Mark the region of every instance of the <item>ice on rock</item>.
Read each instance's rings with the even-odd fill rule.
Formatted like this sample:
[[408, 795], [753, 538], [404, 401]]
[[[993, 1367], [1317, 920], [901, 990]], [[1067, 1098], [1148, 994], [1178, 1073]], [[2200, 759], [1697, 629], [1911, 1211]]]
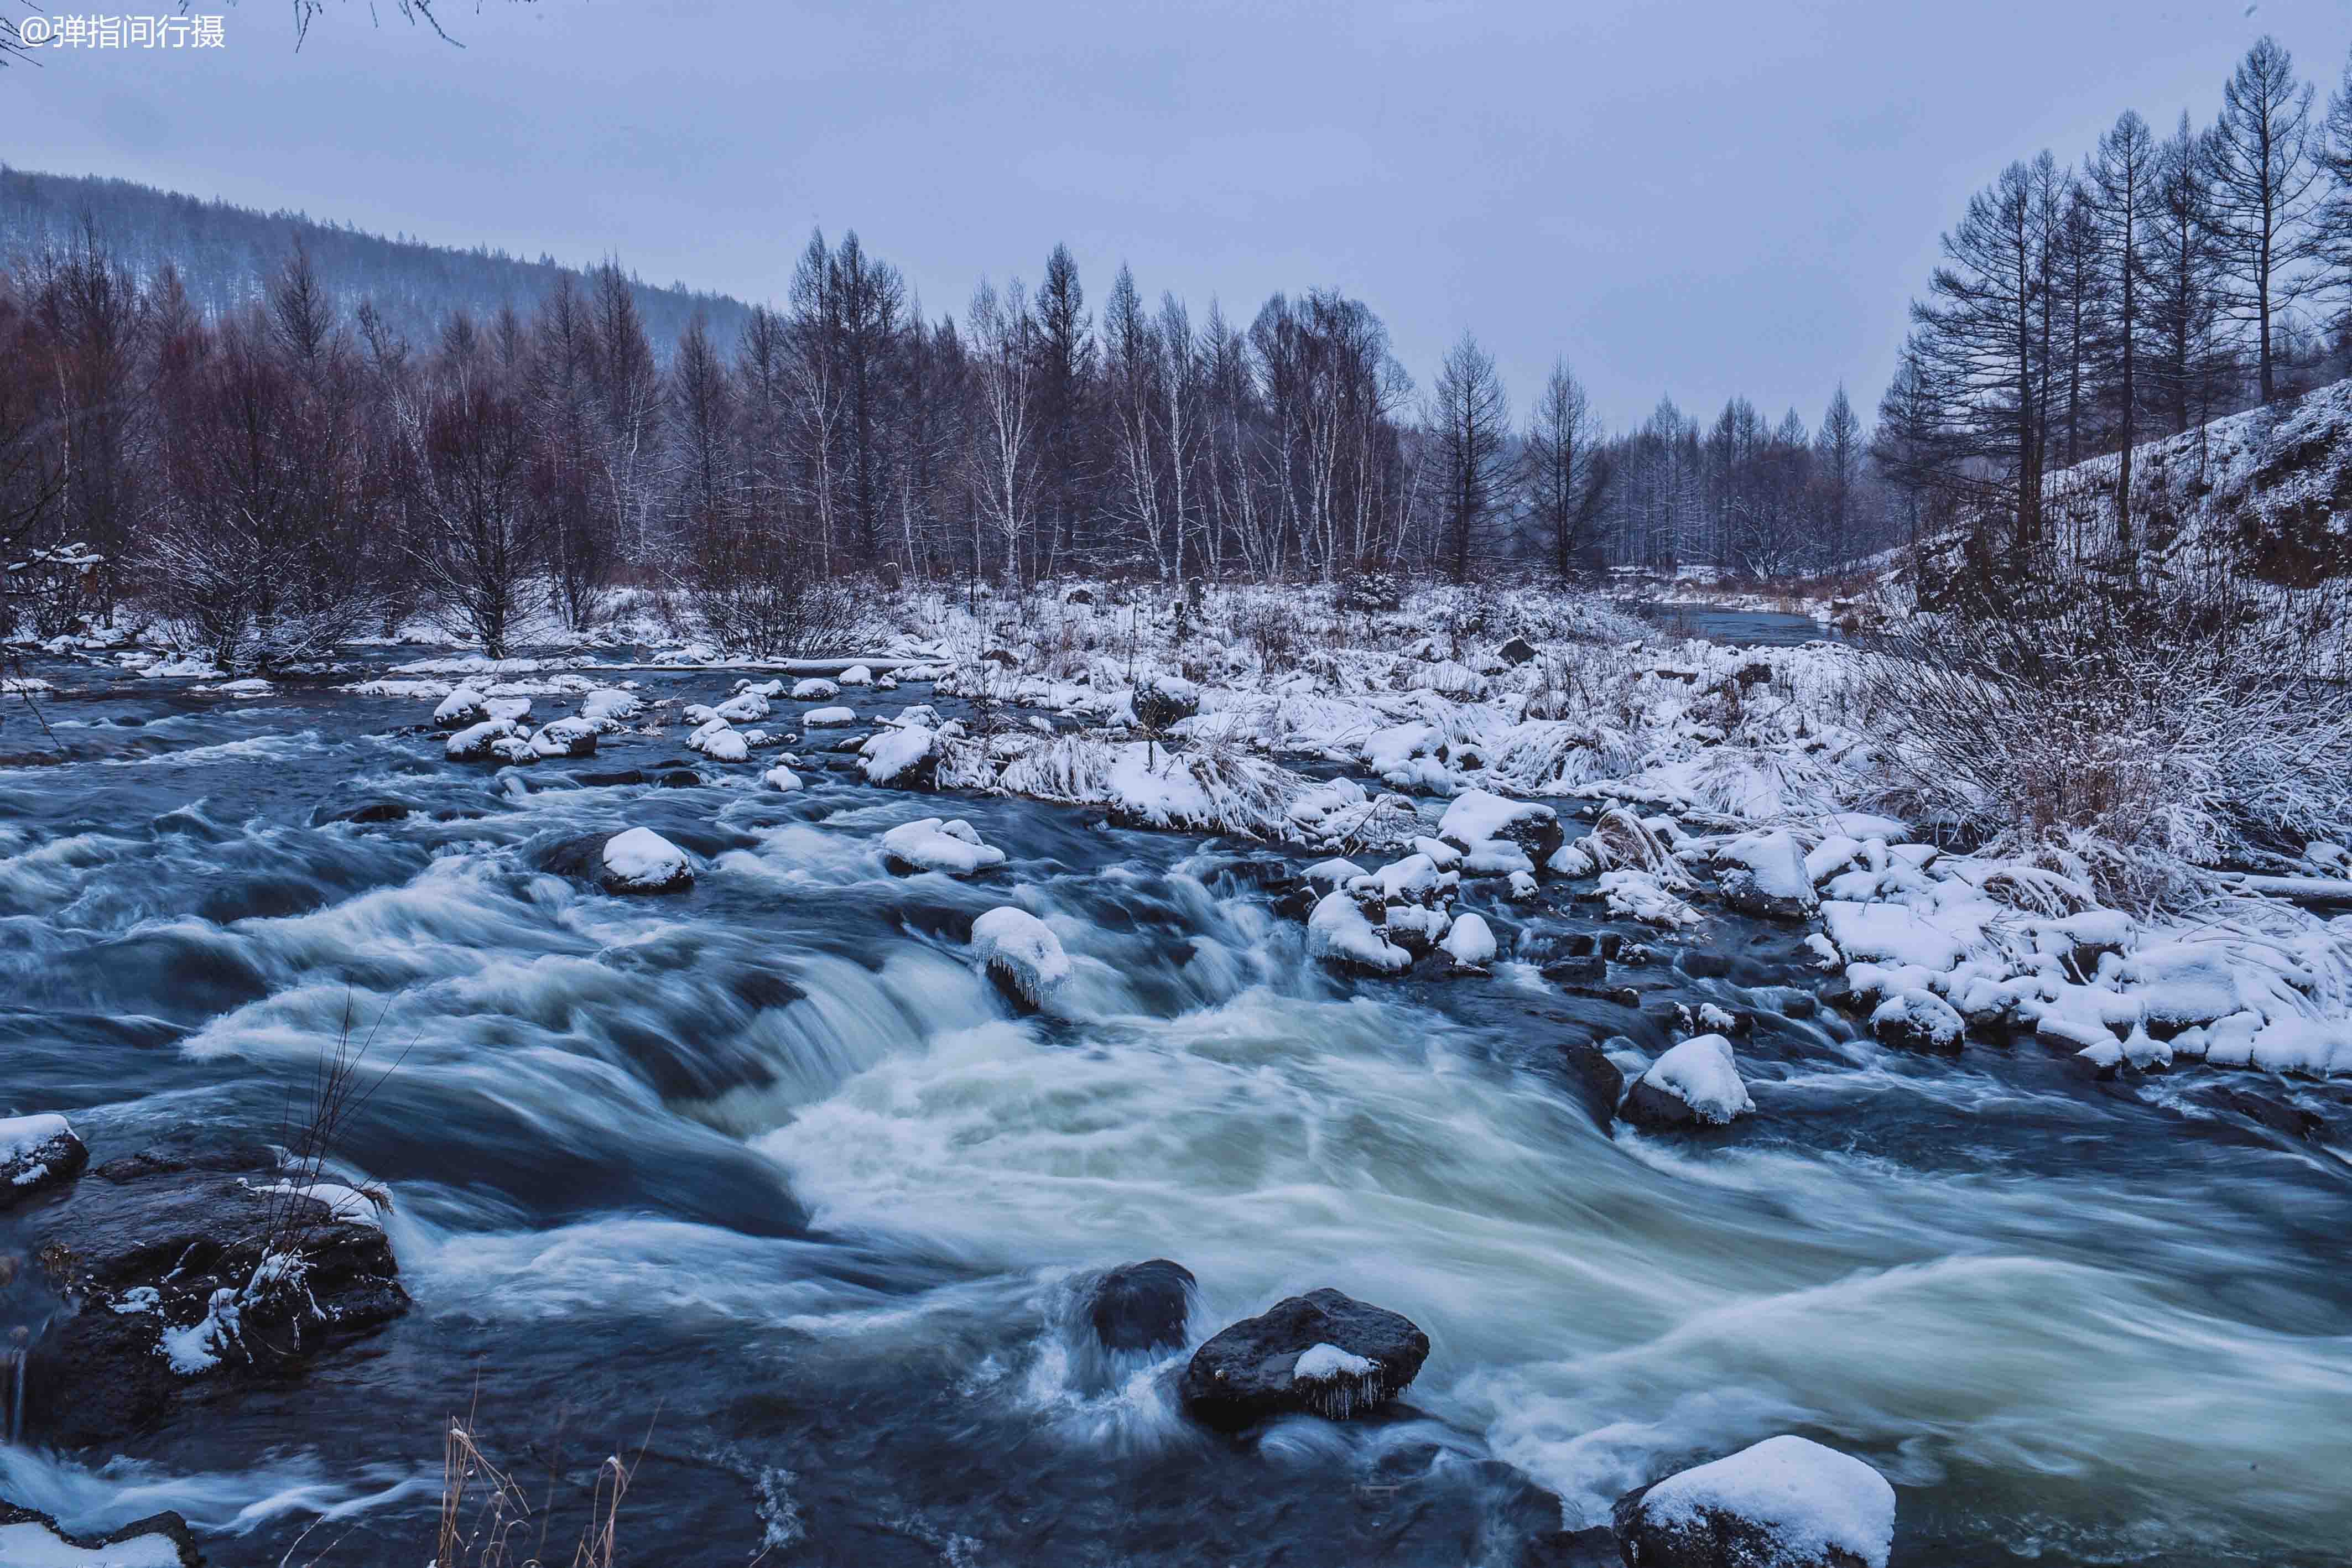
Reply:
[[1874, 1469], [1858, 1459], [1792, 1434], [1765, 1440], [1729, 1457], [1670, 1476], [1621, 1509], [1617, 1525], [1630, 1561], [1739, 1563], [1749, 1568], [1832, 1568], [1857, 1562], [1864, 1568], [1885, 1568], [1892, 1544], [1897, 1500], [1892, 1487]]
[[839, 695], [840, 685], [829, 679], [811, 677], [798, 681], [792, 689], [791, 695], [795, 701], [814, 701], [830, 699]]
[[1370, 1358], [1353, 1354], [1329, 1343], [1319, 1343], [1298, 1354], [1292, 1375], [1295, 1381], [1327, 1383], [1341, 1378], [1362, 1378], [1370, 1376], [1379, 1364]]
[[1381, 973], [1399, 973], [1412, 967], [1412, 956], [1405, 949], [1388, 941], [1365, 915], [1354, 895], [1343, 890], [1326, 894], [1316, 905], [1307, 921], [1307, 952], [1313, 956], [1358, 966]]
[[[1725, 1125], [1753, 1110], [1753, 1103], [1738, 1071], [1732, 1044], [1720, 1033], [1695, 1037], [1668, 1050], [1637, 1080], [1636, 1090], [1645, 1089], [1680, 1104], [1689, 1119], [1712, 1125]], [[1675, 1121], [1671, 1109], [1653, 1103], [1652, 1109], [1666, 1111], [1642, 1118], [1654, 1122]]]
[[1058, 937], [1041, 919], [1015, 906], [1004, 905], [987, 911], [972, 923], [971, 953], [982, 967], [1034, 1006], [1043, 1006], [1066, 984], [1072, 971], [1072, 965]]
[[803, 717], [803, 726], [810, 728], [838, 727], [849, 726], [856, 722], [856, 713], [848, 706], [829, 706], [808, 711]]
[[692, 883], [691, 864], [685, 852], [661, 835], [646, 828], [634, 826], [608, 840], [601, 852], [604, 873], [602, 880], [608, 892], [655, 893], [682, 889]]
[[886, 860], [896, 869], [939, 872], [960, 877], [970, 876], [1005, 862], [1005, 852], [982, 842], [976, 830], [964, 821], [929, 817], [900, 825], [884, 832], [881, 841]]
[[1465, 912], [1455, 917], [1440, 947], [1459, 966], [1473, 968], [1483, 967], [1492, 963], [1497, 953], [1497, 943], [1486, 921], [1475, 912]]

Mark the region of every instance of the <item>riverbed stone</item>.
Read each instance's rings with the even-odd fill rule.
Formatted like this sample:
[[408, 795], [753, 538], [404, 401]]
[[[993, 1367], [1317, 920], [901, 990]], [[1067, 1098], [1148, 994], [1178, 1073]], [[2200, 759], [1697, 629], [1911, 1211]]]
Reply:
[[88, 1165], [88, 1149], [63, 1114], [46, 1113], [33, 1115], [0, 1118], [0, 1211], [4, 1211], [75, 1179]]
[[38, 1442], [69, 1449], [116, 1442], [158, 1425], [184, 1396], [287, 1382], [312, 1361], [395, 1318], [409, 1306], [373, 1198], [346, 1187], [289, 1176], [267, 1148], [193, 1153], [151, 1152], [95, 1166], [59, 1200], [33, 1212], [34, 1250], [43, 1281], [68, 1309], [26, 1350], [24, 1429]]
[[1429, 1354], [1428, 1336], [1407, 1318], [1328, 1288], [1280, 1301], [1265, 1313], [1234, 1323], [1205, 1343], [1189, 1362], [1179, 1385], [1187, 1413], [1212, 1428], [1235, 1432], [1278, 1415], [1310, 1413], [1342, 1421], [1384, 1404], [1413, 1380]]
[[1156, 1259], [1110, 1269], [1093, 1287], [1087, 1302], [1087, 1317], [1102, 1348], [1118, 1353], [1179, 1349], [1187, 1340], [1187, 1325], [1196, 1289], [1196, 1280], [1189, 1270], [1171, 1260]]

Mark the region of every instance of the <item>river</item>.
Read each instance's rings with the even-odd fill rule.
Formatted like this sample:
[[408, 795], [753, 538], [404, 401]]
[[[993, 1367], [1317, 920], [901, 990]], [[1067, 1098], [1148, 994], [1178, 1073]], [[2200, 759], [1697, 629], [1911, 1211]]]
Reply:
[[[1616, 1038], [1628, 1063], [1667, 1042], [1643, 1017], [1507, 967], [1490, 979], [1354, 981], [1320, 971], [1261, 889], [1267, 848], [1107, 828], [1030, 801], [954, 801], [1010, 864], [973, 883], [884, 872], [878, 833], [942, 805], [812, 765], [795, 795], [708, 763], [691, 788], [593, 779], [687, 766], [677, 737], [609, 736], [599, 757], [504, 773], [446, 762], [423, 704], [298, 685], [238, 702], [79, 664], [37, 662], [52, 741], [16, 706], [0, 729], [0, 1111], [67, 1110], [100, 1161], [165, 1140], [276, 1138], [349, 1008], [376, 1031], [370, 1064], [391, 1071], [344, 1134], [341, 1159], [394, 1190], [390, 1231], [415, 1310], [290, 1387], [198, 1406], [112, 1457], [0, 1447], [0, 1494], [93, 1530], [172, 1506], [209, 1532], [215, 1563], [271, 1563], [326, 1509], [298, 1562], [411, 1568], [429, 1552], [445, 1420], [472, 1410], [486, 1444], [572, 1511], [604, 1453], [646, 1451], [621, 1516], [624, 1561], [852, 1564], [1513, 1563], [1532, 1534], [1593, 1521], [1631, 1485], [1782, 1430], [1864, 1456], [1899, 1488], [1897, 1563], [2336, 1563], [2352, 1531], [2351, 1171], [2322, 1145], [2290, 1144], [2196, 1099], [2210, 1073], [2103, 1083], [2030, 1042], [1936, 1059], [1884, 1051], [1835, 1016], [1783, 1017], [1789, 990], [1815, 983], [1794, 933], [1724, 915], [1625, 977], [1654, 996], [1756, 1010], [1741, 1055], [1759, 1114], [1704, 1141], [1598, 1128], [1562, 1070], [1561, 1040]], [[1363, 1425], [1289, 1424], [1243, 1448], [1190, 1428], [1148, 1370], [1105, 1379], [1063, 1330], [1085, 1271], [1158, 1255], [1184, 1262], [1202, 1283], [1194, 1341], [1287, 1293], [1330, 1284], [1413, 1318], [1434, 1348], [1403, 1409]], [[1008, 901], [1046, 917], [1078, 964], [1066, 1018], [1019, 1018], [966, 967], [960, 936], [975, 913]], [[698, 856], [698, 886], [675, 899], [616, 900], [537, 869], [551, 845], [640, 823]], [[1538, 913], [1487, 904], [1498, 931], [1618, 929], [1557, 883]], [[641, 674], [649, 695], [717, 701], [728, 674]], [[1695, 979], [1675, 959], [1687, 949], [1728, 956], [1729, 975]], [[929, 695], [849, 693], [861, 715]], [[380, 801], [410, 809], [394, 821], [335, 820]]]

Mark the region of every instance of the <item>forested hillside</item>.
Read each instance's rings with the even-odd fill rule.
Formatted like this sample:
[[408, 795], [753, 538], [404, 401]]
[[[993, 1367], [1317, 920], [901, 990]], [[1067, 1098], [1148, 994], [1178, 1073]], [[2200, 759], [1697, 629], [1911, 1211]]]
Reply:
[[[45, 253], [75, 240], [88, 223], [133, 277], [152, 281], [167, 265], [174, 269], [194, 308], [209, 316], [226, 315], [257, 303], [297, 241], [309, 254], [323, 288], [351, 304], [370, 299], [391, 329], [411, 340], [428, 340], [452, 310], [488, 316], [509, 305], [528, 314], [551, 292], [560, 273], [583, 274], [543, 255], [533, 261], [482, 246], [462, 249], [371, 234], [292, 212], [263, 212], [110, 178], [37, 172], [0, 165], [0, 258]], [[631, 278], [631, 293], [649, 337], [663, 359], [698, 309], [715, 332], [732, 337], [749, 310], [740, 300], [676, 284], [662, 287]]]

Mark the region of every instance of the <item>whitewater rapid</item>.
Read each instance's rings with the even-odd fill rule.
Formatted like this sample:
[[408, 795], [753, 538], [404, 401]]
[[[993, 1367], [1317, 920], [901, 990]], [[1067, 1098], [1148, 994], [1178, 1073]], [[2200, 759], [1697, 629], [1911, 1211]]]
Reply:
[[[0, 1111], [68, 1108], [101, 1160], [167, 1136], [266, 1136], [347, 1016], [371, 1030], [383, 1079], [339, 1151], [347, 1170], [392, 1184], [390, 1233], [415, 1311], [305, 1389], [208, 1412], [115, 1458], [0, 1448], [0, 1493], [92, 1529], [172, 1506], [259, 1562], [325, 1511], [356, 1530], [338, 1562], [413, 1561], [437, 1475], [440, 1420], [470, 1399], [519, 1444], [567, 1401], [604, 1443], [653, 1424], [661, 1457], [631, 1496], [637, 1540], [743, 1553], [781, 1539], [804, 1561], [1201, 1561], [1173, 1523], [1251, 1483], [1219, 1561], [1323, 1561], [1346, 1542], [1313, 1517], [1411, 1450], [1461, 1476], [1501, 1462], [1555, 1495], [1568, 1527], [1601, 1522], [1616, 1495], [1681, 1463], [1796, 1429], [1864, 1456], [1900, 1489], [1899, 1563], [1963, 1542], [2046, 1560], [2319, 1562], [2352, 1531], [2352, 1291], [2341, 1275], [2352, 1190], [2340, 1152], [2259, 1140], [2165, 1087], [2103, 1087], [2028, 1046], [1941, 1061], [1885, 1051], [1832, 1019], [1769, 1018], [1740, 1050], [1759, 1113], [1743, 1134], [1700, 1142], [1598, 1127], [1563, 1079], [1559, 1039], [1612, 1035], [1605, 1004], [1569, 1004], [1523, 969], [1443, 984], [1343, 981], [1312, 965], [1253, 876], [1268, 850], [1089, 826], [1071, 811], [1006, 800], [955, 805], [1011, 862], [973, 883], [885, 871], [879, 834], [940, 807], [809, 767], [803, 792], [762, 791], [756, 768], [706, 768], [702, 787], [576, 786], [564, 774], [666, 763], [677, 746], [650, 737], [518, 776], [444, 763], [416, 703], [300, 692], [236, 706], [74, 670], [50, 706], [67, 754], [0, 770]], [[1433, 1345], [1405, 1420], [1351, 1429], [1288, 1427], [1244, 1457], [1181, 1423], [1146, 1366], [1087, 1366], [1061, 1328], [1086, 1271], [1159, 1255], [1199, 1277], [1195, 1340], [1285, 1294], [1330, 1284], [1413, 1318]], [[1052, 926], [1076, 971], [1046, 1016], [1016, 1016], [966, 961], [961, 935], [978, 912], [1010, 901]], [[616, 900], [540, 868], [552, 845], [649, 825], [697, 857], [697, 891], [680, 899]], [[1795, 939], [1727, 918], [1703, 935], [1802, 985]], [[1771, 993], [1660, 969], [1663, 995], [1753, 1007]], [[723, 679], [648, 676], [649, 695], [712, 700]], [[374, 800], [414, 808], [393, 822], [332, 820]]]

